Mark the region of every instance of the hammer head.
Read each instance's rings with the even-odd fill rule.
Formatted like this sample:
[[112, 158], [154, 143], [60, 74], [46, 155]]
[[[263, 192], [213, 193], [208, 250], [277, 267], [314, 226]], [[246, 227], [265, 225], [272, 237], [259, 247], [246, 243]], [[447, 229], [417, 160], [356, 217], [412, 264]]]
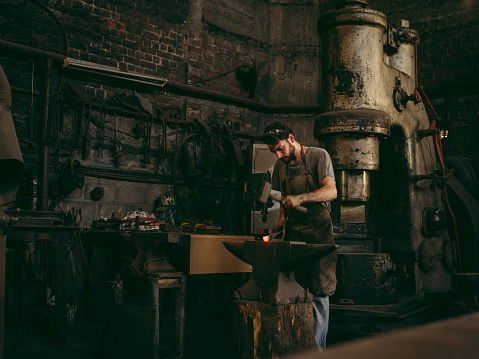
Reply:
[[270, 182], [266, 181], [264, 181], [260, 192], [259, 195], [259, 201], [264, 204], [267, 202], [271, 192], [272, 186]]

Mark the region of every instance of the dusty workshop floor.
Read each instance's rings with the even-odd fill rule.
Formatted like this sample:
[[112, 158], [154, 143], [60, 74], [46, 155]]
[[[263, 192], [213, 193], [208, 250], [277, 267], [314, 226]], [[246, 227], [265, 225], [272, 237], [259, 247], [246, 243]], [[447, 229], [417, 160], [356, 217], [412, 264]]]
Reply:
[[[4, 354], [5, 359], [23, 359], [27, 358], [44, 359], [97, 359], [106, 357], [102, 354], [101, 341], [103, 330], [103, 325], [98, 323], [78, 323], [74, 332], [68, 336], [66, 345], [59, 347], [51, 346], [52, 338], [43, 336], [35, 335], [32, 336], [31, 344], [23, 348], [12, 350], [7, 350]], [[185, 342], [184, 359], [205, 359], [226, 358], [231, 357], [231, 320], [226, 318], [216, 318], [209, 316], [190, 316], [185, 325]]]

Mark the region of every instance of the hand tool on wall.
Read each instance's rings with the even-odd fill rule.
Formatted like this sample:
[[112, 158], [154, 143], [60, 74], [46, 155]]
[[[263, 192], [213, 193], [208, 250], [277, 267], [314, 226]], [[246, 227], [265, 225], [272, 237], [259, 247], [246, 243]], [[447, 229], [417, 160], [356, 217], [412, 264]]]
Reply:
[[[276, 201], [281, 203], [283, 201], [283, 197], [281, 197], [281, 193], [278, 191], [272, 189], [272, 186], [270, 182], [265, 181], [260, 192], [259, 197], [259, 201], [264, 204], [268, 201], [268, 197]], [[307, 213], [308, 209], [302, 206], [298, 206], [294, 208], [303, 213]]]
[[144, 157], [144, 164], [149, 164], [151, 159], [151, 140], [152, 134], [151, 136], [152, 130], [153, 120], [153, 116], [148, 116], [147, 120], [146, 129], [146, 133], [144, 139], [145, 152]]
[[92, 108], [92, 100], [89, 100], [88, 103], [89, 108], [88, 111], [87, 121], [85, 126], [83, 139], [82, 154], [82, 159], [85, 160], [89, 157], [91, 140], [90, 131], [91, 112]]
[[103, 158], [103, 144], [105, 133], [105, 129], [106, 111], [104, 114], [100, 109], [100, 119], [99, 138], [99, 155], [102, 160]]

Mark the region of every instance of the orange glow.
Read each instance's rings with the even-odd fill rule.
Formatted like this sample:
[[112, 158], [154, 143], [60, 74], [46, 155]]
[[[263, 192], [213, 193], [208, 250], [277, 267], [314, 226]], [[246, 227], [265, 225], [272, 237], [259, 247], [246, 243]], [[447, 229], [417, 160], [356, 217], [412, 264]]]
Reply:
[[263, 236], [263, 241], [267, 242], [270, 241], [270, 237], [268, 234], [267, 236]]

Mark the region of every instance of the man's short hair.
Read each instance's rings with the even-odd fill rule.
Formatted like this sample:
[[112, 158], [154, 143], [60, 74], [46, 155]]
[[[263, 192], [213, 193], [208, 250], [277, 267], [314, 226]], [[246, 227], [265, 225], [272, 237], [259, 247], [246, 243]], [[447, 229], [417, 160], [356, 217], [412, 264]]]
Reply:
[[275, 121], [269, 125], [265, 128], [263, 136], [260, 141], [267, 143], [265, 144], [273, 145], [277, 144], [281, 140], [287, 139], [290, 134], [294, 134], [292, 130], [284, 123], [280, 121]]

